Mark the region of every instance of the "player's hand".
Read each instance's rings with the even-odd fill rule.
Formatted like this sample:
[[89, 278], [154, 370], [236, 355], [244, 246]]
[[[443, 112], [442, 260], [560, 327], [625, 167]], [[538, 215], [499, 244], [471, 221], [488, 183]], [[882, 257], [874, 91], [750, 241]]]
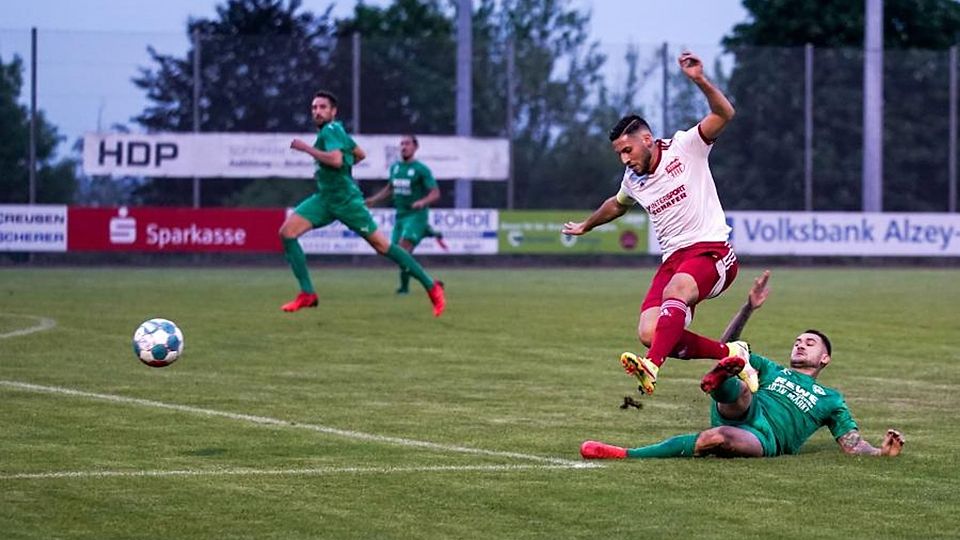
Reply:
[[411, 206], [412, 209], [421, 209], [425, 207], [426, 205], [421, 201], [419, 200], [412, 203]]
[[899, 455], [905, 442], [903, 435], [898, 431], [893, 429], [889, 429], [884, 436], [881, 447], [881, 455], [892, 457]]
[[684, 51], [677, 59], [683, 73], [689, 78], [694, 80], [703, 77], [703, 65], [700, 59], [690, 51]]
[[761, 275], [756, 278], [748, 294], [748, 300], [750, 305], [754, 310], [760, 308], [769, 296], [770, 290], [767, 285], [770, 275], [770, 270], [765, 270]]
[[584, 234], [588, 232], [585, 228], [583, 222], [568, 222], [564, 224], [561, 232], [564, 234], [574, 236], [579, 236]]
[[311, 147], [307, 143], [299, 139], [293, 139], [290, 144], [290, 148], [299, 151], [306, 151]]

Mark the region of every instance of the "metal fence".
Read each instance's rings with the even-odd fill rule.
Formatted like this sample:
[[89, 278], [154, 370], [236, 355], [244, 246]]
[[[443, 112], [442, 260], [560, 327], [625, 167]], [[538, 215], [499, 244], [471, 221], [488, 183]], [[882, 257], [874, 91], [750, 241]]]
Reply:
[[[350, 131], [365, 133], [457, 134], [457, 52], [454, 40], [379, 40], [350, 36], [267, 37], [37, 31], [35, 56], [29, 31], [0, 31], [0, 60], [8, 65], [16, 54], [25, 62], [20, 102], [28, 110], [32, 103], [63, 137], [52, 160], [78, 157], [81, 134], [88, 131], [145, 130], [268, 132], [312, 130], [308, 104], [316, 88], [330, 88], [341, 97], [340, 117]], [[529, 43], [473, 43], [471, 133], [512, 140], [513, 166], [510, 182], [473, 182], [472, 205], [505, 208], [591, 208], [616, 189], [621, 168], [606, 139], [606, 131], [622, 113], [638, 112], [646, 116], [659, 137], [692, 126], [707, 111], [705, 100], [677, 69], [676, 58], [683, 47], [675, 44], [605, 45], [558, 57]], [[693, 47], [705, 60], [707, 72], [737, 107], [737, 115], [710, 156], [723, 202], [728, 209], [854, 211], [862, 209], [864, 52], [849, 49], [757, 48], [725, 51], [717, 47]], [[883, 209], [887, 211], [957, 211], [956, 131], [956, 48], [946, 51], [886, 51], [883, 66]], [[166, 202], [188, 204], [202, 197], [204, 205], [245, 204], [235, 191], [256, 183], [213, 179], [200, 182], [163, 180], [178, 196]], [[149, 180], [90, 178], [81, 174], [73, 200], [91, 204], [124, 202], [123, 197], [151, 196], [140, 188]], [[454, 182], [444, 182], [444, 204], [453, 204]], [[0, 202], [28, 202], [11, 193], [3, 193]], [[165, 60], [152, 58], [148, 46]]]

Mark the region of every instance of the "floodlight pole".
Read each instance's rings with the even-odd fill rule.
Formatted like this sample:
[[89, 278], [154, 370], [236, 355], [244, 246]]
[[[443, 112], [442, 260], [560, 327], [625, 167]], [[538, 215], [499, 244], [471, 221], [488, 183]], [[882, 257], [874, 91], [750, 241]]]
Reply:
[[813, 76], [814, 46], [808, 42], [804, 47], [805, 55], [805, 75], [804, 98], [804, 210], [810, 213], [813, 209]]
[[958, 91], [957, 76], [958, 47], [954, 45], [949, 50], [949, 128], [948, 183], [948, 212], [955, 213], [957, 209], [957, 137], [958, 133], [957, 106]]
[[883, 0], [865, 0], [865, 7], [864, 75], [863, 90], [864, 97], [863, 120], [862, 191], [862, 211], [867, 212], [882, 212], [883, 158], [882, 136], [883, 129]]
[[508, 167], [507, 190], [507, 208], [511, 210], [515, 208], [515, 184], [513, 158], [513, 122], [515, 102], [515, 45], [512, 34], [507, 43], [507, 56], [506, 60], [507, 72], [507, 89], [506, 122], [505, 130], [508, 140]]
[[[193, 133], [200, 133], [200, 109], [201, 87], [200, 65], [201, 47], [199, 28], [194, 28], [192, 35], [194, 53], [193, 58]], [[194, 175], [193, 180], [193, 208], [199, 208], [201, 203], [201, 193], [200, 178]]]
[[352, 82], [352, 106], [353, 110], [352, 127], [353, 134], [360, 134], [360, 115], [361, 99], [360, 88], [361, 80], [360, 76], [361, 60], [361, 37], [359, 32], [352, 33], [352, 69], [353, 73]]
[[[472, 0], [458, 0], [457, 27], [456, 99], [456, 135], [468, 137], [472, 135]], [[472, 180], [463, 178], [455, 181], [455, 208], [472, 208]]]
[[31, 85], [29, 143], [29, 188], [28, 201], [31, 205], [36, 203], [36, 181], [37, 159], [36, 155], [37, 139], [37, 28], [32, 26], [31, 33]]
[[664, 42], [661, 49], [661, 60], [663, 77], [662, 86], [662, 117], [661, 136], [665, 138], [670, 136], [668, 123], [669, 113], [669, 73], [668, 50], [668, 43]]

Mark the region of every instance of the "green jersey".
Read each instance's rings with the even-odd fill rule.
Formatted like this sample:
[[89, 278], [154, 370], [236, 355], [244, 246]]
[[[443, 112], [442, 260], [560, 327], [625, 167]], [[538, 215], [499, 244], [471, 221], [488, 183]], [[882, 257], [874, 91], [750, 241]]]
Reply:
[[352, 177], [352, 167], [354, 160], [353, 151], [357, 145], [345, 131], [340, 121], [332, 121], [321, 127], [318, 131], [314, 146], [317, 150], [326, 151], [341, 150], [343, 157], [343, 165], [337, 169], [316, 161], [315, 177], [319, 194], [330, 200], [343, 200], [353, 196], [363, 196]]
[[833, 437], [837, 438], [857, 428], [841, 393], [833, 389], [819, 385], [814, 378], [779, 365], [766, 358], [751, 354], [750, 364], [759, 371], [760, 388], [753, 397], [755, 406], [759, 407], [772, 428], [780, 452], [784, 454], [795, 454], [807, 439], [822, 426], [827, 426]]
[[419, 212], [427, 213], [427, 208], [418, 210], [412, 209], [411, 205], [416, 201], [424, 197], [431, 190], [437, 188], [437, 184], [429, 168], [417, 160], [395, 162], [390, 168], [389, 182], [392, 187], [394, 205], [397, 211], [397, 218]]

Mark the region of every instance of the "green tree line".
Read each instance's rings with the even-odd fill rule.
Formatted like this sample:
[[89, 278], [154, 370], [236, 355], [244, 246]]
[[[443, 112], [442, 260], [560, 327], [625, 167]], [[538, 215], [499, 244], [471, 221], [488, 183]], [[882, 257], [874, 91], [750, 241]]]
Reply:
[[[201, 69], [200, 125], [202, 131], [275, 132], [312, 130], [308, 104], [317, 88], [331, 89], [341, 97], [340, 117], [348, 128], [357, 120], [363, 133], [454, 134], [455, 127], [456, 2], [449, 0], [396, 0], [382, 7], [358, 3], [348, 17], [334, 19], [329, 8], [319, 14], [306, 11], [298, 0], [224, 0], [213, 17], [190, 19], [185, 28], [188, 37], [200, 35], [200, 47], [178, 57], [149, 48], [152, 61], [133, 76], [133, 83], [145, 92], [150, 104], [132, 121], [150, 131], [191, 131], [193, 127], [193, 60], [199, 54]], [[622, 57], [608, 57], [588, 34], [590, 12], [572, 0], [475, 0], [473, 18], [473, 129], [476, 136], [511, 136], [518, 208], [593, 207], [615, 190], [622, 170], [607, 141], [606, 131], [623, 113], [644, 113], [644, 104], [659, 92], [659, 52], [630, 45]], [[732, 61], [726, 71], [717, 63], [710, 74], [735, 103], [737, 114], [710, 157], [725, 205], [730, 209], [803, 209], [803, 98], [804, 44], [814, 45], [814, 209], [819, 210], [858, 210], [861, 206], [863, 4], [857, 2], [801, 0], [743, 0], [750, 18], [729, 31], [722, 44]], [[939, 212], [947, 209], [948, 49], [960, 39], [960, 4], [951, 0], [885, 0], [884, 209]], [[0, 62], [0, 127], [9, 142], [0, 152], [0, 179], [6, 201], [25, 200], [26, 112], [16, 101], [22, 90], [22, 61]], [[310, 179], [204, 179], [203, 205], [287, 205], [313, 189]], [[703, 98], [675, 67], [675, 50], [669, 59], [667, 127], [659, 117], [649, 119], [658, 135], [693, 125], [706, 110]], [[53, 161], [57, 130], [41, 117], [41, 200], [69, 200], [77, 185], [73, 160]], [[147, 179], [129, 195], [133, 201], [155, 204], [191, 204], [191, 179]], [[503, 183], [474, 183], [475, 206], [502, 206], [506, 203]], [[353, 34], [361, 36], [361, 111], [351, 110]], [[616, 88], [605, 75], [615, 63], [627, 77]], [[512, 81], [507, 78], [508, 55], [512, 49], [515, 68]], [[511, 116], [507, 119], [507, 94], [516, 96]], [[452, 184], [445, 186], [444, 204], [452, 204]]]

